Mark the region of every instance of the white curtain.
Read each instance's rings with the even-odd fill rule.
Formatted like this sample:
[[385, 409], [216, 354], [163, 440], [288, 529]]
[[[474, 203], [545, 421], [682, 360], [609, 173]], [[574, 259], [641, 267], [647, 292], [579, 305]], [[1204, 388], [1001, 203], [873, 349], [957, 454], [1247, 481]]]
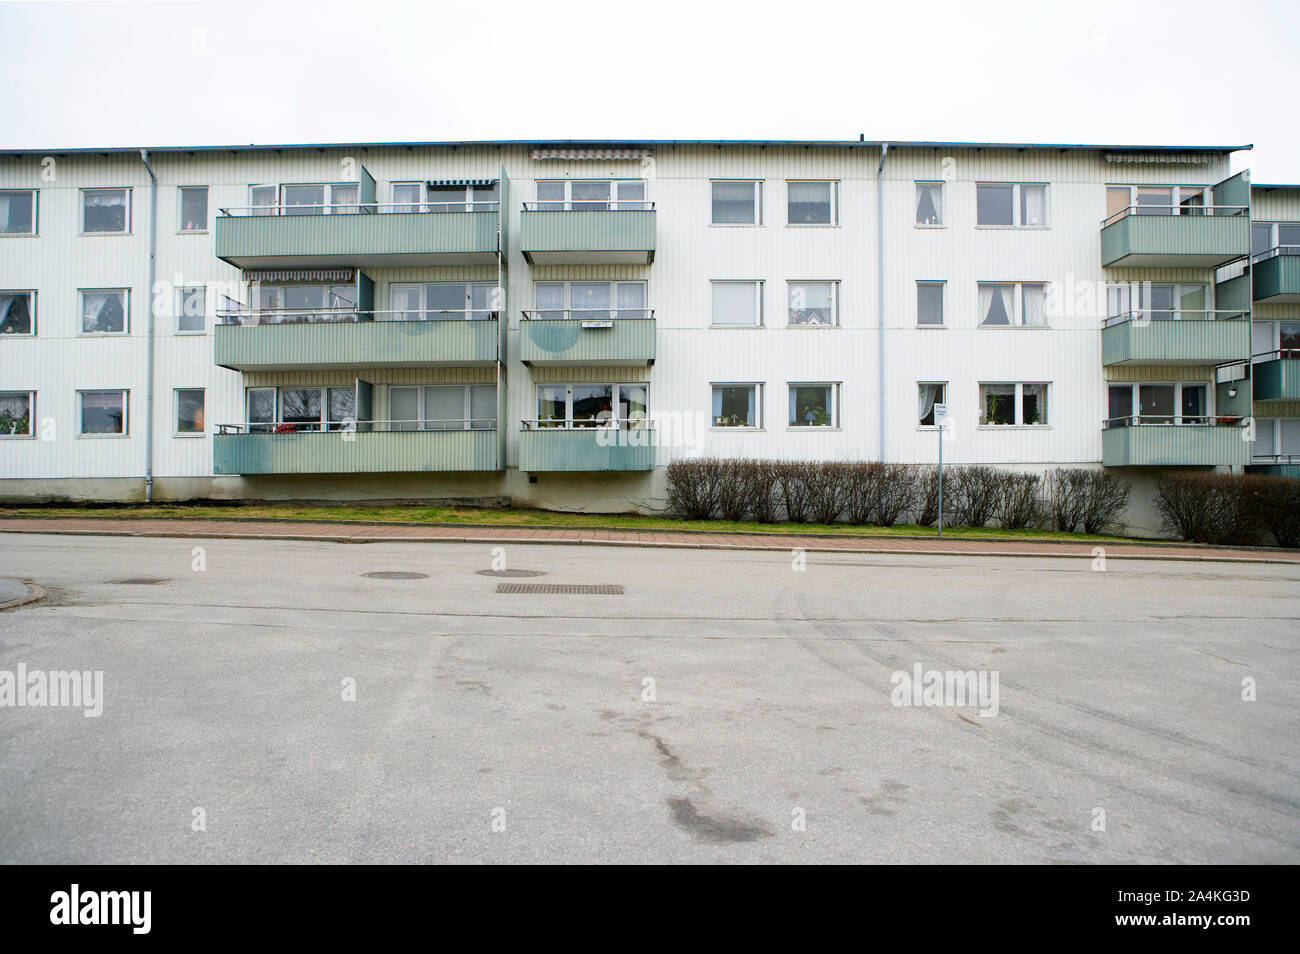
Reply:
[[123, 294], [116, 292], [98, 293], [88, 292], [83, 295], [83, 330], [89, 332], [120, 332], [125, 330], [124, 319]]
[[1029, 226], [1040, 226], [1045, 224], [1045, 186], [1022, 186], [1022, 224]]
[[942, 385], [938, 384], [923, 384], [919, 384], [918, 395], [918, 421], [923, 421], [930, 416]]
[[989, 325], [1007, 325], [1011, 323], [1013, 312], [1013, 301], [1012, 294], [1014, 286], [981, 284], [979, 288], [981, 323]]
[[418, 429], [419, 411], [419, 389], [415, 387], [390, 387], [389, 392], [389, 411], [388, 416], [391, 422], [390, 426], [393, 431], [409, 431]]
[[942, 223], [941, 196], [941, 187], [929, 185], [918, 185], [916, 196], [916, 222], [920, 224], [933, 225]]
[[464, 425], [464, 388], [460, 386], [432, 386], [425, 388], [425, 428], [435, 430], [462, 429]]
[[10, 197], [6, 195], [0, 194], [0, 232], [5, 232], [10, 231], [9, 223]]
[[716, 325], [757, 325], [757, 307], [756, 284], [752, 282], [731, 282], [722, 281], [713, 283], [712, 290], [713, 308], [712, 323]]
[[1046, 321], [1044, 308], [1045, 302], [1045, 285], [1023, 285], [1023, 299], [1022, 324], [1027, 326], [1044, 325]]

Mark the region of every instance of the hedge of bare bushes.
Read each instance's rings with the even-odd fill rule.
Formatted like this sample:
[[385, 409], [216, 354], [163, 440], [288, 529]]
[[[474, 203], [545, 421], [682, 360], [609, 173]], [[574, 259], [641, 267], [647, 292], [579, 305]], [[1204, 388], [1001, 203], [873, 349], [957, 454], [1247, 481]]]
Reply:
[[[687, 519], [753, 520], [761, 523], [792, 522], [889, 526], [904, 522], [930, 526], [938, 521], [938, 471], [935, 466], [863, 462], [838, 463], [705, 458], [676, 460], [667, 467], [668, 505], [670, 512]], [[1120, 519], [1129, 501], [1130, 485], [1112, 473], [1098, 470], [1060, 468], [1043, 476], [983, 466], [949, 466], [944, 469], [944, 525], [987, 526], [993, 524], [1006, 529], [1042, 528], [1095, 533], [1123, 531]]]
[[1278, 476], [1225, 474], [1208, 472], [1168, 473], [1158, 481], [1156, 507], [1162, 518], [1164, 530], [1183, 539], [1213, 544], [1259, 545], [1275, 543], [1279, 546], [1293, 548], [1300, 546], [1300, 480]]

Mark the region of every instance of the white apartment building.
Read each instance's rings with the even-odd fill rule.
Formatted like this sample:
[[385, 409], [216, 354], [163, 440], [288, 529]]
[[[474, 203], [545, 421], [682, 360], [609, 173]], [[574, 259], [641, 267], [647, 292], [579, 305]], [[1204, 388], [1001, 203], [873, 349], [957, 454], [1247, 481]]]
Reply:
[[[946, 405], [952, 426], [944, 461], [1041, 470], [1061, 465], [1123, 468], [1141, 493], [1164, 467], [1300, 470], [1300, 186], [1255, 186], [1228, 167], [1235, 148], [934, 143], [661, 141], [360, 144], [0, 153], [0, 500], [294, 499], [514, 501], [515, 505], [598, 511], [657, 510], [664, 502], [663, 466], [678, 455], [933, 463], [939, 446], [932, 405]], [[1135, 527], [1151, 527], [1150, 511], [1135, 507]]]

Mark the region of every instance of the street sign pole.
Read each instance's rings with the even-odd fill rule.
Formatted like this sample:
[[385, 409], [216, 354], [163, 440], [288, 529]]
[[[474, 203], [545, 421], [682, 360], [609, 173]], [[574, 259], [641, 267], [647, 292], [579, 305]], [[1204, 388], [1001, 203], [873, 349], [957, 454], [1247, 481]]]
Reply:
[[942, 538], [943, 520], [943, 446], [944, 434], [947, 424], [946, 420], [947, 414], [946, 404], [934, 404], [934, 419], [938, 427], [939, 446], [938, 453], [937, 508], [938, 518], [938, 537]]

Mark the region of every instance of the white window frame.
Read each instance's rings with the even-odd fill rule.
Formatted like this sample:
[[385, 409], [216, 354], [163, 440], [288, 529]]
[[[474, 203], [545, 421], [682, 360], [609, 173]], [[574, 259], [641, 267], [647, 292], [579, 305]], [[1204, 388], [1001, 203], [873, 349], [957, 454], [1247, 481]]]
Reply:
[[[1149, 207], [1160, 211], [1154, 214], [1169, 215], [1180, 215], [1184, 214], [1205, 215], [1207, 208], [1212, 208], [1214, 199], [1211, 185], [1172, 184], [1154, 182], [1150, 183], [1105, 183], [1106, 194], [1111, 190], [1128, 189], [1128, 200], [1124, 210], [1125, 214], [1147, 214], [1133, 211], [1138, 208], [1137, 197], [1137, 189], [1170, 189], [1170, 207], [1154, 206]], [[1209, 201], [1199, 206], [1183, 206], [1183, 200], [1200, 195]], [[1114, 221], [1122, 217], [1120, 211], [1109, 213], [1106, 222]], [[1193, 208], [1201, 211], [1192, 212]], [[1109, 210], [1109, 200], [1106, 205]]]
[[[347, 429], [343, 426], [328, 426], [332, 425], [345, 425], [347, 421], [332, 421], [329, 417], [329, 390], [352, 390], [355, 398], [356, 390], [355, 383], [350, 387], [345, 384], [314, 384], [308, 383], [288, 385], [262, 385], [245, 387], [245, 424], [261, 426], [273, 433], [280, 424], [289, 423], [298, 428], [303, 428], [300, 433], [325, 433], [340, 432]], [[320, 394], [320, 416], [313, 427], [311, 422], [285, 422], [283, 418], [283, 393], [287, 390], [319, 390]], [[250, 394], [256, 391], [273, 391], [275, 395], [274, 420], [269, 422], [253, 422], [249, 420]]]
[[7, 338], [23, 338], [34, 337], [38, 334], [37, 317], [37, 304], [38, 294], [35, 289], [0, 289], [0, 295], [11, 296], [27, 296], [30, 325], [30, 330], [26, 333], [20, 333], [10, 332], [0, 335], [0, 340]]
[[[175, 314], [176, 324], [175, 333], [179, 335], [202, 335], [207, 333], [208, 319], [208, 290], [206, 284], [180, 285], [175, 288], [176, 302]], [[186, 313], [186, 303], [187, 293], [202, 292], [202, 309], [198, 316], [202, 319], [202, 327], [195, 329], [182, 328], [181, 324], [184, 317], [194, 317]]]
[[[786, 179], [787, 211], [786, 226], [794, 228], [833, 228], [840, 226], [839, 213], [840, 204], [839, 200], [840, 184], [839, 180], [831, 179]], [[797, 184], [823, 184], [829, 186], [829, 193], [830, 221], [825, 223], [806, 223], [790, 221], [790, 186]]]
[[[499, 316], [499, 312], [491, 309], [476, 309], [472, 308], [474, 287], [482, 286], [490, 290], [498, 287], [497, 282], [463, 281], [427, 281], [425, 282], [389, 282], [389, 310], [393, 316], [412, 310], [395, 308], [395, 292], [418, 288], [420, 306], [418, 310], [420, 317], [411, 319], [402, 318], [398, 320], [439, 320], [425, 318], [426, 314], [445, 316], [443, 320], [481, 320]], [[428, 286], [462, 286], [465, 304], [465, 308], [461, 310], [443, 309], [430, 309], [428, 299]], [[450, 317], [462, 311], [461, 318]]]
[[31, 195], [32, 213], [31, 219], [32, 223], [30, 231], [18, 232], [0, 231], [0, 238], [9, 237], [33, 237], [39, 235], [39, 189], [12, 189], [0, 189], [0, 196], [26, 193]]
[[[631, 211], [646, 210], [650, 208], [648, 182], [643, 178], [576, 177], [563, 179], [553, 178], [536, 180], [536, 207], [542, 211], [574, 211], [575, 201], [579, 208], [575, 211], [585, 211], [584, 207], [604, 202], [607, 211]], [[596, 182], [609, 183], [608, 199], [573, 199], [572, 195], [574, 183], [591, 183]], [[541, 185], [563, 183], [563, 199], [540, 199]], [[620, 194], [621, 187], [628, 184], [640, 185], [643, 197], [640, 199], [623, 198]], [[621, 208], [625, 202], [628, 208]]]
[[[1206, 308], [1202, 310], [1190, 310], [1191, 314], [1204, 317], [1206, 312], [1214, 312], [1214, 288], [1209, 282], [1195, 282], [1134, 281], [1130, 282], [1107, 282], [1106, 289], [1108, 318], [1136, 315], [1144, 319], [1156, 312], [1169, 311], [1171, 319], [1150, 319], [1155, 320], [1182, 320], [1184, 312], [1180, 305], [1184, 291], [1188, 289], [1199, 289], [1203, 291]], [[1172, 287], [1172, 306], [1167, 309], [1158, 309], [1141, 301], [1145, 292], [1156, 285]], [[1125, 310], [1119, 301], [1126, 298], [1129, 307]], [[1139, 301], [1135, 306], [1133, 301], [1135, 290]], [[1118, 302], [1112, 306], [1112, 299]]]
[[[130, 437], [130, 390], [113, 388], [88, 388], [76, 390], [77, 398], [78, 438], [105, 439], [118, 439]], [[122, 396], [123, 419], [121, 432], [87, 433], [84, 429], [84, 398], [86, 394], [117, 393]]]
[[[764, 430], [764, 384], [760, 382], [710, 382], [709, 409], [712, 430], [731, 432], [751, 432]], [[752, 389], [754, 393], [755, 423], [751, 425], [735, 425], [719, 424], [712, 412], [714, 393], [721, 388], [741, 388]]]
[[[823, 279], [804, 279], [802, 280], [787, 280], [787, 288], [786, 327], [795, 329], [818, 328], [840, 328], [840, 284], [839, 280]], [[831, 286], [831, 320], [829, 324], [794, 323], [790, 320], [793, 309], [790, 302], [794, 286], [811, 284], [827, 284]]]
[[[978, 427], [982, 429], [1004, 430], [1013, 428], [1024, 429], [1051, 429], [1051, 396], [1054, 389], [1051, 381], [1030, 381], [982, 380], [977, 383], [978, 407]], [[981, 391], [985, 386], [1014, 387], [1014, 400], [1015, 422], [1010, 424], [1000, 424], [979, 420], [985, 413], [985, 401]], [[1046, 389], [1044, 393], [1047, 422], [1028, 424], [1023, 421], [1023, 410], [1024, 388], [1024, 386], [1042, 386]]]
[[[499, 393], [491, 427], [473, 427], [474, 420], [488, 420], [472, 418], [472, 389], [477, 387], [496, 390], [496, 385], [484, 382], [476, 383], [458, 383], [452, 382], [403, 385], [389, 385], [387, 397], [391, 427], [392, 423], [393, 391], [412, 390], [417, 392], [418, 425], [399, 428], [393, 426], [393, 430], [412, 431], [420, 430], [437, 431], [476, 430], [494, 430], [498, 427], [499, 407]], [[426, 401], [426, 389], [432, 387], [457, 387], [462, 389], [462, 419], [430, 419], [427, 414]], [[459, 422], [459, 427], [434, 427], [429, 424], [439, 422], [448, 423], [454, 421]]]
[[[922, 329], [946, 328], [946, 316], [947, 312], [946, 295], [947, 280], [926, 280], [916, 280], [917, 291], [916, 300], [916, 327]], [[939, 322], [925, 322], [921, 321], [920, 304], [920, 290], [922, 286], [939, 288]]]
[[[1050, 192], [1049, 183], [1041, 182], [1022, 182], [980, 181], [975, 183], [976, 189], [976, 228], [987, 229], [1014, 229], [1040, 230], [1049, 229], [1051, 224], [1050, 207]], [[978, 192], [980, 187], [1012, 187], [1012, 224], [984, 224], [978, 222]], [[1044, 222], [1040, 224], [1024, 224], [1023, 217], [1022, 191], [1024, 187], [1043, 188], [1043, 212]]]
[[[821, 432], [833, 431], [840, 429], [840, 396], [841, 386], [840, 382], [822, 381], [788, 381], [787, 385], [786, 416], [786, 431], [806, 432], [804, 431]], [[796, 388], [800, 387], [813, 388], [830, 388], [830, 423], [826, 425], [803, 425], [790, 422], [790, 410], [789, 406], [790, 398]]]
[[[914, 180], [915, 190], [913, 200], [914, 228], [920, 228], [939, 229], [946, 228], [946, 204], [947, 194], [946, 183], [941, 180]], [[939, 218], [937, 222], [927, 223], [916, 221], [916, 210], [921, 189], [937, 187], [939, 192], [939, 203], [937, 211]]]
[[[434, 198], [433, 187], [426, 181], [421, 183], [404, 182], [395, 184], [406, 185], [417, 184], [423, 186], [423, 203], [418, 211], [435, 212], [497, 212], [500, 207], [500, 185], [488, 186], [470, 184], [455, 187], [461, 190], [460, 199]], [[480, 191], [486, 194], [489, 198], [478, 198]], [[492, 208], [481, 207], [492, 204]]]
[[17, 440], [32, 439], [36, 438], [37, 416], [37, 392], [33, 390], [17, 389], [0, 391], [0, 398], [9, 395], [26, 395], [28, 402], [28, 425], [29, 429], [27, 433], [13, 433], [0, 431], [0, 439]]
[[[735, 329], [764, 328], [764, 280], [744, 279], [716, 279], [710, 281], [710, 328]], [[755, 323], [715, 323], [713, 292], [714, 286], [720, 284], [745, 285], [753, 285], [755, 293]]]
[[[919, 399], [921, 386], [939, 385], [942, 389], [940, 396], [935, 399], [935, 404], [948, 404], [949, 381], [945, 380], [925, 380], [921, 381], [917, 381], [917, 395]], [[940, 425], [936, 423], [932, 424], [924, 424], [919, 414], [918, 415], [916, 427], [921, 430], [936, 430], [940, 429]]]
[[[644, 279], [613, 280], [594, 279], [590, 280], [534, 280], [532, 289], [533, 295], [533, 313], [535, 317], [558, 311], [565, 312], [563, 317], [581, 319], [583, 310], [599, 312], [603, 318], [607, 312], [611, 318], [620, 318], [617, 304], [618, 287], [625, 285], [639, 285], [642, 289], [642, 300], [647, 305], [639, 309], [625, 309], [622, 317], [639, 318], [649, 317], [651, 310], [648, 306], [648, 284]], [[610, 286], [610, 296], [611, 306], [607, 309], [588, 309], [574, 308], [572, 304], [572, 290], [574, 285], [588, 285], [590, 284], [606, 284]], [[554, 308], [542, 307], [537, 304], [537, 291], [540, 286], [564, 286], [563, 308]]]
[[[189, 387], [181, 388], [173, 388], [173, 438], [202, 438], [206, 436], [206, 388], [200, 387]], [[194, 431], [181, 431], [180, 426], [180, 402], [182, 392], [198, 392], [202, 397], [202, 408], [204, 419], [204, 428]]]
[[[764, 202], [765, 180], [761, 179], [710, 179], [710, 227], [723, 228], [755, 228], [764, 226]], [[748, 183], [754, 185], [754, 222], [718, 222], [714, 220], [713, 199], [714, 186], [718, 184]]]
[[[86, 337], [108, 337], [129, 336], [131, 332], [131, 288], [83, 288], [78, 290], [78, 335]], [[123, 300], [123, 331], [86, 331], [85, 326], [85, 295], [102, 293], [121, 293]]]
[[[407, 212], [421, 212], [426, 208], [427, 186], [425, 181], [413, 180], [411, 181], [395, 181], [390, 184], [390, 198], [392, 210], [396, 212], [400, 209]], [[417, 198], [412, 201], [398, 199], [397, 190], [406, 187], [414, 187], [418, 193]]]
[[[1212, 382], [1200, 381], [1181, 381], [1153, 380], [1134, 382], [1113, 381], [1107, 382], [1106, 397], [1107, 419], [1111, 420], [1109, 399], [1111, 390], [1126, 387], [1130, 387], [1130, 411], [1129, 418], [1139, 422], [1131, 426], [1202, 426], [1217, 416], [1215, 409], [1216, 390]], [[1174, 413], [1172, 421], [1142, 423], [1140, 419], [1144, 416], [1141, 412], [1140, 403], [1140, 388], [1154, 386], [1174, 387]], [[1195, 420], [1183, 421], [1183, 387], [1201, 388], [1205, 391], [1204, 413], [1199, 416], [1207, 420]]]
[[[1050, 329], [1046, 305], [1050, 283], [1043, 281], [1012, 282], [1008, 281], [977, 281], [977, 304], [979, 299], [979, 291], [984, 286], [1013, 286], [1011, 323], [1006, 325], [987, 323], [985, 314], [979, 315], [978, 327], [998, 330], [1021, 329]], [[1029, 324], [1025, 323], [1024, 290], [1026, 286], [1043, 287], [1044, 296], [1043, 319], [1041, 323]], [[994, 383], [1010, 383], [1008, 382], [990, 382]]]
[[[249, 204], [252, 215], [270, 215], [357, 214], [364, 204], [361, 198], [359, 181], [330, 181], [328, 182], [294, 182], [254, 184], [249, 186]], [[301, 205], [289, 206], [285, 201], [285, 190], [291, 188], [322, 188], [322, 205]], [[346, 203], [336, 203], [333, 191], [336, 187], [355, 188], [357, 192], [356, 202]], [[275, 201], [271, 206], [258, 205], [254, 198], [258, 190], [274, 190]], [[317, 209], [317, 212], [293, 213], [285, 211], [290, 208]], [[336, 206], [340, 207], [344, 211], [336, 211]], [[262, 208], [266, 211], [254, 211]]]
[[[593, 382], [536, 383], [534, 409], [537, 416], [535, 420], [539, 429], [563, 430], [578, 429], [584, 430], [615, 429], [627, 429], [630, 424], [639, 423], [641, 427], [649, 427], [651, 422], [651, 408], [650, 385], [649, 381]], [[611, 417], [599, 423], [590, 424], [585, 421], [576, 427], [573, 415], [573, 391], [575, 387], [609, 387], [611, 391]], [[541, 419], [540, 414], [541, 390], [548, 388], [561, 388], [565, 388], [565, 415], [562, 426], [553, 424], [545, 427], [542, 422], [560, 419]], [[625, 418], [620, 417], [620, 390], [624, 387], [644, 388], [646, 396], [646, 418]]]
[[[131, 187], [100, 187], [98, 188], [84, 188], [80, 190], [79, 200], [80, 234], [84, 236], [127, 235], [131, 234], [133, 206]], [[124, 228], [120, 230], [103, 230], [87, 231], [85, 219], [87, 196], [94, 194], [115, 193], [120, 192], [125, 193], [125, 211]]]
[[[209, 187], [205, 185], [192, 185], [190, 186], [178, 186], [177, 191], [178, 206], [177, 211], [178, 218], [177, 229], [177, 234], [188, 235], [205, 234], [209, 232], [209, 223], [211, 216]], [[205, 218], [201, 228], [193, 229], [185, 228], [184, 206], [185, 192], [201, 190], [204, 195]]]

